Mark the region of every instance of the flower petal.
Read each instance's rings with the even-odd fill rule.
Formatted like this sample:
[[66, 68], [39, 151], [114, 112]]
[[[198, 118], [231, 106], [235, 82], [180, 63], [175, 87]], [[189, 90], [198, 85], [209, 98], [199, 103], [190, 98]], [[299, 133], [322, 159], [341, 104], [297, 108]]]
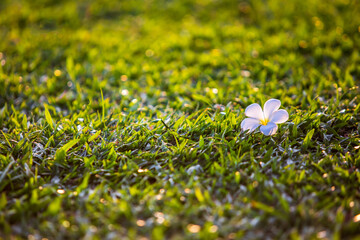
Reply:
[[269, 121], [277, 124], [286, 122], [288, 120], [289, 116], [288, 112], [286, 110], [280, 109], [282, 110], [278, 110], [274, 112], [273, 113], [270, 118]]
[[244, 119], [241, 123], [241, 127], [243, 131], [248, 130], [250, 130], [250, 132], [254, 131], [256, 128], [260, 126], [260, 121], [257, 119], [251, 118], [248, 118]]
[[278, 127], [275, 123], [271, 122], [269, 122], [266, 126], [262, 125], [260, 128], [260, 130], [263, 134], [268, 136], [270, 135], [274, 135], [276, 132], [278, 128]]
[[264, 115], [265, 119], [269, 119], [271, 118], [271, 114], [275, 111], [278, 110], [281, 104], [280, 100], [275, 99], [271, 99], [267, 101], [266, 101], [264, 105]]
[[263, 120], [264, 116], [263, 117], [263, 112], [259, 104], [255, 103], [254, 103], [250, 105], [245, 109], [245, 115], [248, 117], [257, 119], [262, 120]]

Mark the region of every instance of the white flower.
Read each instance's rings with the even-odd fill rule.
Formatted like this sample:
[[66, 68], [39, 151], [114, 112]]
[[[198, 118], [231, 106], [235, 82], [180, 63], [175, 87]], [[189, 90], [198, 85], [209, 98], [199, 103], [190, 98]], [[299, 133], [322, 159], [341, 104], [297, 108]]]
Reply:
[[265, 135], [271, 135], [275, 134], [278, 128], [277, 124], [283, 123], [287, 121], [289, 117], [287, 111], [282, 109], [278, 110], [281, 104], [280, 100], [274, 99], [269, 99], [264, 105], [264, 111], [262, 110], [260, 105], [256, 103], [249, 105], [245, 110], [245, 115], [250, 118], [244, 119], [241, 123], [241, 127], [243, 131], [248, 130], [251, 132], [260, 126], [260, 131]]

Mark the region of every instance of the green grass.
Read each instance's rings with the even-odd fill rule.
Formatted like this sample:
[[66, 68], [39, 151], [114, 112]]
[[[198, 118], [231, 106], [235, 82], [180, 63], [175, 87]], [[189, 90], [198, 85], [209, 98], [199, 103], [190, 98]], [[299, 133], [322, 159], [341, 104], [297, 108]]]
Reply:
[[[354, 0], [234, 1], [199, 0], [121, 1], [72, 1], [40, 0], [36, 1], [2, 0], [0, 6], [0, 238], [29, 239], [206, 239], [360, 239], [360, 100], [360, 3]], [[251, 103], [262, 103], [271, 98], [279, 98], [290, 116], [289, 121], [280, 125], [276, 135], [268, 137], [258, 132], [248, 134], [240, 131], [240, 123], [245, 118], [244, 109]]]

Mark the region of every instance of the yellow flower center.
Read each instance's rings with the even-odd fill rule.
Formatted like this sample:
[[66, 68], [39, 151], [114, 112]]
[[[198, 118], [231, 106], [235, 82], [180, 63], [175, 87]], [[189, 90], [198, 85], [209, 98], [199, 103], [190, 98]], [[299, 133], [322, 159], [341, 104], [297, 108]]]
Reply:
[[260, 120], [260, 124], [266, 126], [269, 121], [270, 120], [265, 118], [262, 120]]

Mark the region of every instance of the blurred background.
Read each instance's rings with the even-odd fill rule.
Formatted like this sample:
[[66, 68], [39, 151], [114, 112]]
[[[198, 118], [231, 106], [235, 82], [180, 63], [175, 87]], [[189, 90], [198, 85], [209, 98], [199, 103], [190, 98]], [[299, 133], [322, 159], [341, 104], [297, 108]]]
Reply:
[[273, 0], [269, 1], [259, 0], [238, 1], [232, 0], [170, 0], [118, 1], [112, 0], [76, 1], [38, 0], [34, 1], [2, 0], [0, 4], [0, 108], [6, 104], [22, 109], [25, 113], [36, 113], [39, 106], [49, 102], [61, 116], [89, 106], [95, 111], [99, 109], [100, 88], [103, 92], [108, 112], [156, 109], [188, 111], [217, 104], [225, 105], [230, 102], [245, 107], [249, 102], [266, 99], [270, 96], [298, 106], [304, 106], [312, 99], [319, 96], [325, 99], [339, 87], [345, 90], [353, 87], [360, 74], [359, 55], [360, 9], [358, 0], [297, 0], [289, 1]]

